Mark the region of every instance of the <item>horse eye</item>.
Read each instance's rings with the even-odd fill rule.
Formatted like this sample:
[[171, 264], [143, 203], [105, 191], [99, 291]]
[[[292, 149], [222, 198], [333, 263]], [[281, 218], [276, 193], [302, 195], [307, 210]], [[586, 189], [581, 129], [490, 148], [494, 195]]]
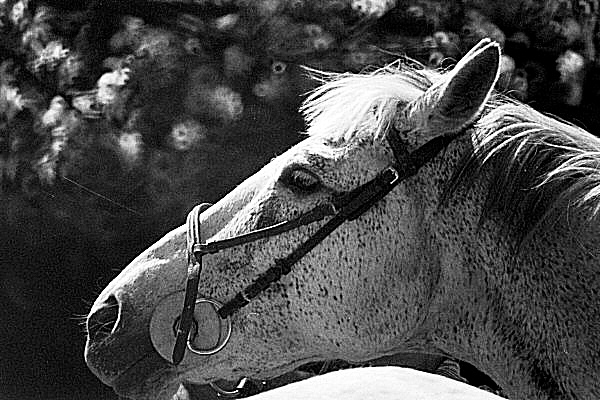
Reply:
[[280, 182], [295, 192], [305, 193], [303, 194], [314, 192], [320, 188], [321, 184], [320, 178], [312, 172], [304, 168], [295, 166], [291, 168], [285, 169], [280, 176]]

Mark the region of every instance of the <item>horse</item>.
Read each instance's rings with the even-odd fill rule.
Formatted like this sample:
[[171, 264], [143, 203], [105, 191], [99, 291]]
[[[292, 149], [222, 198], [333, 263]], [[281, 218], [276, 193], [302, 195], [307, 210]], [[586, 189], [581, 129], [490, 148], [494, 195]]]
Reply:
[[345, 369], [318, 376], [273, 389], [247, 398], [249, 400], [268, 400], [291, 399], [316, 400], [375, 400], [395, 399], [410, 400], [501, 400], [503, 398], [491, 393], [483, 392], [476, 388], [455, 380], [413, 369], [385, 366], [379, 367]]
[[[583, 129], [532, 109], [493, 90], [499, 74], [500, 45], [483, 39], [448, 72], [432, 72], [405, 61], [361, 74], [312, 72], [324, 83], [309, 95], [302, 107], [307, 123], [306, 138], [262, 168], [215, 204], [198, 207], [188, 217], [188, 224], [173, 230], [133, 260], [100, 294], [87, 317], [86, 363], [96, 376], [121, 395], [136, 398], [168, 398], [182, 381], [206, 385], [248, 377], [264, 382], [286, 374], [308, 363], [337, 359], [357, 363], [410, 353], [441, 355], [467, 362], [493, 379], [509, 399], [600, 399], [600, 276], [597, 216], [600, 211], [600, 140]], [[347, 203], [365, 196], [369, 198], [345, 213]], [[190, 297], [196, 308], [181, 309]], [[343, 221], [331, 227], [341, 212]]]

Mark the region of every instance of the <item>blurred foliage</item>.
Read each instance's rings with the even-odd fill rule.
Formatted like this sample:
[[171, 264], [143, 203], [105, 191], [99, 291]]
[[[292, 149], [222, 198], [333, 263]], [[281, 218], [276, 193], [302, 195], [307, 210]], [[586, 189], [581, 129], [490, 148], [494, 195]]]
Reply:
[[[32, 353], [22, 363], [46, 365], [52, 371], [65, 363], [74, 365], [69, 373], [84, 369], [81, 359], [82, 337], [66, 318], [87, 310], [81, 299], [90, 299], [134, 256], [171, 228], [183, 223], [187, 210], [200, 201], [216, 201], [254, 171], [301, 138], [304, 125], [297, 111], [303, 95], [316, 85], [305, 75], [302, 65], [326, 70], [359, 72], [406, 55], [431, 68], [448, 68], [482, 37], [491, 37], [504, 46], [503, 72], [498, 89], [533, 106], [580, 123], [593, 132], [600, 126], [595, 113], [600, 93], [598, 42], [598, 1], [573, 0], [442, 1], [426, 0], [91, 0], [75, 2], [67, 0], [0, 0], [0, 223], [2, 227], [0, 285], [6, 323], [0, 337], [7, 346], [24, 346]], [[35, 393], [40, 381], [53, 388], [71, 381], [54, 379], [62, 373], [45, 375], [1, 364], [0, 385], [17, 378], [17, 387], [5, 393]], [[31, 347], [40, 341], [55, 350], [40, 351]], [[71, 382], [80, 388], [88, 378], [83, 371], [81, 380]], [[25, 332], [24, 339], [17, 339], [14, 331]], [[54, 398], [44, 389], [44, 399]], [[60, 327], [49, 333], [46, 326]]]
[[358, 71], [408, 55], [433, 68], [448, 67], [482, 37], [492, 37], [505, 47], [501, 89], [520, 99], [550, 110], [571, 107], [590, 108], [598, 98], [597, 66], [597, 1], [440, 1], [350, 0], [306, 1], [302, 0], [234, 1], [87, 1], [75, 5], [60, 1], [6, 0], [0, 2], [1, 55], [0, 74], [0, 176], [3, 194], [18, 193], [38, 208], [40, 203], [56, 203], [46, 211], [70, 228], [109, 243], [131, 233], [131, 226], [144, 226], [147, 220], [164, 229], [181, 221], [184, 212], [200, 199], [213, 201], [275, 154], [299, 139], [302, 123], [296, 111], [302, 95], [314, 86], [298, 66], [303, 65], [340, 71]]

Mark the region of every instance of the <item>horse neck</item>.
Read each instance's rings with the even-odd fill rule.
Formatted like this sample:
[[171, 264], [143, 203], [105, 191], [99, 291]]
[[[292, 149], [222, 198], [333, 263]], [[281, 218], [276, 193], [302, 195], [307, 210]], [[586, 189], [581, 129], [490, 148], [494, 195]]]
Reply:
[[[539, 226], [517, 253], [509, 230], [493, 215], [481, 224], [480, 217], [490, 183], [485, 172], [471, 186], [458, 189], [451, 197], [446, 205], [429, 209], [431, 230], [436, 239], [441, 268], [437, 291], [432, 301], [430, 317], [423, 327], [428, 342], [443, 351], [471, 363], [496, 380], [511, 398], [544, 399], [600, 398], [600, 385], [594, 376], [600, 369], [600, 359], [597, 355], [600, 332], [600, 299], [598, 295], [600, 284], [598, 228], [587, 220], [584, 211], [560, 215]], [[440, 200], [444, 191], [434, 188], [440, 181], [449, 180], [463, 155], [472, 149], [469, 138], [465, 137], [450, 146], [445, 155], [428, 167], [437, 178], [432, 180], [429, 173], [423, 174], [420, 184], [428, 188], [429, 195]]]

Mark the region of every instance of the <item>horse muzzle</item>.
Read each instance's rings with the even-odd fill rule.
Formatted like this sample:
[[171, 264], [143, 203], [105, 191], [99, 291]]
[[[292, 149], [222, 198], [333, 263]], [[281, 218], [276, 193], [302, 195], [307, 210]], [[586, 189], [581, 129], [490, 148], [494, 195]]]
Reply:
[[136, 398], [144, 398], [149, 393], [155, 392], [160, 385], [161, 389], [165, 384], [159, 384], [156, 379], [159, 375], [161, 381], [173, 380], [175, 376], [175, 369], [157, 353], [153, 345], [148, 331], [149, 321], [145, 318], [138, 318], [140, 313], [132, 304], [128, 297], [117, 292], [116, 294], [104, 294], [97, 300], [88, 316], [87, 323], [88, 336], [84, 354], [87, 366], [103, 383], [111, 387], [120, 395]]

